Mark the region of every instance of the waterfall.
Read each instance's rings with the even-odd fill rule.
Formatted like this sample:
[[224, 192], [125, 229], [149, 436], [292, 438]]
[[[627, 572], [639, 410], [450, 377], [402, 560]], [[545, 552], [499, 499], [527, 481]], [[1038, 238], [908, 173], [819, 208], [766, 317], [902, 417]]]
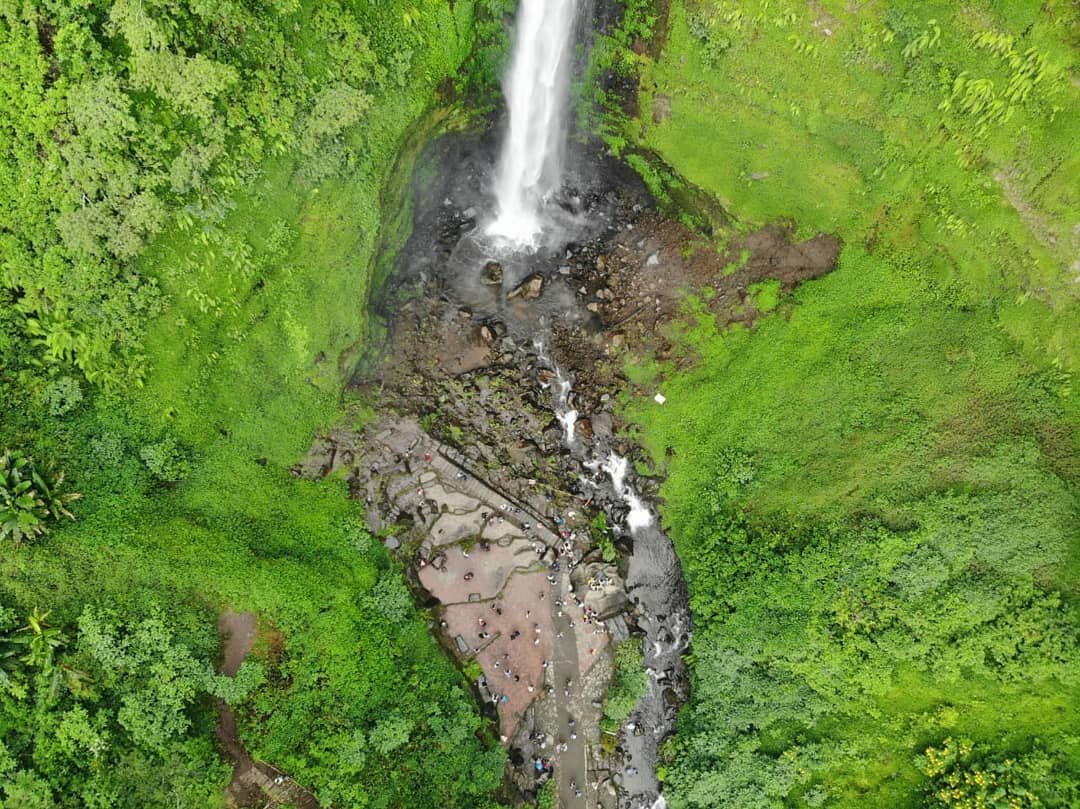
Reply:
[[612, 452], [601, 467], [611, 479], [614, 490], [623, 500], [630, 510], [627, 519], [627, 524], [633, 534], [652, 525], [653, 521], [653, 516], [637, 495], [633, 488], [625, 483], [625, 479], [628, 468], [628, 460]]
[[563, 121], [567, 94], [570, 50], [577, 0], [522, 0], [518, 14], [511, 71], [504, 85], [509, 111], [509, 126], [498, 162], [495, 183], [496, 218], [487, 228], [487, 233], [518, 247], [534, 246], [543, 226], [542, 208], [560, 184], [565, 137]]
[[563, 428], [566, 445], [572, 445], [575, 440], [575, 428], [579, 412], [569, 407], [569, 395], [572, 388], [571, 382], [563, 376], [561, 370], [556, 367], [557, 382], [559, 387], [555, 410], [557, 419]]

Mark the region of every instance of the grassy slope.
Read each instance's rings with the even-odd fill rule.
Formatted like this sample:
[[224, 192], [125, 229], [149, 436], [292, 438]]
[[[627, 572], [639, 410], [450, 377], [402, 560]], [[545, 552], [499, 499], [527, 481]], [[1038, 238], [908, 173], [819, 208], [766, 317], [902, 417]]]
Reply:
[[[1057, 663], [1052, 643], [1035, 642], [1020, 680], [976, 659], [955, 659], [966, 642], [981, 651], [993, 625], [1018, 638], [1024, 621], [1043, 638], [1059, 630], [1075, 639], [1075, 610], [1040, 613], [1034, 601], [1058, 591], [1075, 603], [1078, 592], [1077, 407], [1068, 376], [1080, 362], [1080, 290], [1075, 277], [1080, 94], [1074, 82], [1077, 18], [1064, 4], [982, 3], [864, 4], [855, 14], [842, 2], [675, 2], [663, 56], [643, 66], [642, 117], [630, 131], [693, 182], [718, 196], [747, 224], [794, 218], [802, 233], [836, 232], [846, 243], [837, 272], [800, 290], [754, 329], [719, 333], [689, 307], [680, 345], [697, 360], [688, 370], [633, 368], [634, 379], [650, 381], [627, 406], [654, 458], [667, 468], [665, 517], [686, 560], [699, 616], [697, 697], [687, 714], [672, 776], [673, 805], [811, 804], [825, 794], [845, 806], [917, 806], [924, 783], [915, 756], [948, 732], [1020, 751], [1038, 735], [1078, 771], [1076, 681]], [[976, 118], [937, 109], [959, 73], [992, 78], [999, 94], [1011, 75], [1005, 61], [970, 44], [984, 30], [1011, 32], [1020, 53], [1033, 46], [1062, 72], [1046, 78], [1010, 118], [979, 135]], [[724, 650], [742, 652], [769, 670], [774, 695], [791, 674], [802, 689], [800, 708], [762, 732], [775, 706], [760, 705], [738, 749], [714, 740], [734, 727], [743, 680], [723, 680]], [[731, 502], [747, 512], [754, 544], [802, 545], [750, 563], [737, 562], [737, 531], [714, 528]], [[864, 648], [841, 632], [837, 603], [854, 594], [880, 612]], [[735, 774], [748, 746], [768, 753], [749, 794]], [[780, 773], [770, 798], [761, 772], [784, 760], [785, 749], [801, 774]], [[936, 24], [941, 39], [918, 55], [902, 56], [904, 45]], [[672, 117], [656, 125], [649, 113], [658, 94], [672, 99]], [[1008, 598], [992, 606], [973, 590], [977, 581]], [[669, 400], [662, 409], [650, 401], [658, 380]]]
[[[199, 611], [206, 620], [223, 604], [255, 611], [284, 633], [285, 653], [274, 683], [246, 710], [245, 735], [252, 751], [281, 767], [337, 806], [429, 805], [465, 801], [481, 806], [500, 782], [502, 754], [497, 745], [486, 753], [473, 734], [479, 724], [460, 677], [438, 651], [418, 616], [386, 617], [367, 595], [379, 577], [394, 577], [383, 549], [363, 532], [361, 511], [345, 497], [344, 484], [299, 482], [286, 471], [305, 451], [315, 431], [340, 421], [339, 392], [344, 371], [337, 360], [365, 337], [368, 282], [383, 216], [382, 200], [403, 204], [385, 185], [404, 134], [433, 102], [436, 83], [455, 75], [472, 47], [473, 3], [458, 1], [453, 9], [428, 8], [416, 33], [418, 43], [407, 87], [379, 99], [354, 136], [363, 141], [362, 158], [345, 176], [311, 188], [295, 175], [296, 164], [283, 157], [269, 163], [253, 185], [237, 192], [234, 211], [213, 231], [167, 233], [141, 258], [142, 269], [160, 280], [172, 303], [152, 328], [146, 345], [153, 371], [133, 401], [100, 398], [74, 423], [55, 425], [52, 438], [70, 470], [86, 468], [72, 483], [86, 494], [77, 523], [3, 565], [6, 586], [20, 602], [46, 603], [72, 618], [85, 601], [118, 604], [169, 603], [180, 612]], [[186, 480], [169, 489], [151, 482], [138, 456], [139, 448], [168, 434], [178, 441], [192, 460]], [[412, 740], [395, 749], [392, 767], [364, 741], [380, 720], [400, 719]], [[94, 453], [92, 442], [105, 434], [122, 442], [124, 456], [111, 462]]]

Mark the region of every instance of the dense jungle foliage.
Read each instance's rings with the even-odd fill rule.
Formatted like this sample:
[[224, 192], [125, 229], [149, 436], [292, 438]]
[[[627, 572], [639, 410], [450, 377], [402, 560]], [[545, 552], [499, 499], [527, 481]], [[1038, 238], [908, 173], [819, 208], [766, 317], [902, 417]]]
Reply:
[[[380, 544], [369, 537], [341, 482], [308, 483], [288, 474], [319, 428], [341, 422], [340, 385], [365, 334], [369, 279], [378, 242], [399, 237], [382, 222], [398, 222], [406, 183], [391, 172], [400, 151], [405, 173], [413, 144], [454, 114], [427, 112], [494, 85], [505, 50], [504, 17], [511, 5], [500, 0], [200, 2], [185, 0], [0, 2], [0, 443], [4, 450], [0, 567], [0, 807], [208, 807], [222, 805], [229, 772], [214, 744], [215, 696], [234, 704], [242, 739], [254, 756], [282, 768], [329, 806], [488, 807], [500, 783], [504, 753], [486, 736], [462, 677], [439, 651]], [[227, 605], [260, 615], [260, 640], [237, 680], [215, 675], [217, 614]]]
[[[317, 430], [361, 415], [339, 392], [367, 333], [366, 305], [380, 247], [399, 244], [412, 151], [463, 114], [449, 99], [486, 98], [501, 67], [508, 0], [91, 0], [0, 3], [0, 809], [222, 806], [229, 770], [213, 740], [217, 698], [232, 704], [248, 750], [288, 772], [329, 806], [494, 808], [504, 760], [457, 672], [435, 646], [399, 575], [338, 481], [306, 482], [289, 475]], [[629, 356], [626, 412], [665, 481], [663, 515], [685, 563], [694, 608], [693, 692], [662, 771], [671, 807], [1070, 807], [1080, 804], [1080, 409], [1070, 384], [1080, 362], [1080, 150], [1080, 11], [1069, 1], [626, 0], [626, 21], [601, 42], [581, 96], [605, 101], [603, 118], [581, 111], [662, 197], [686, 181], [719, 199], [736, 219], [717, 249], [767, 221], [792, 221], [799, 234], [834, 233], [845, 242], [837, 271], [782, 298], [775, 283], [756, 290], [757, 322], [720, 331], [691, 294], [670, 362]], [[227, 606], [259, 614], [259, 641], [236, 679], [218, 675], [217, 615]], [[644, 685], [635, 648], [624, 643], [604, 723], [613, 728]], [[641, 84], [634, 104], [598, 88], [604, 71]]]
[[[671, 807], [1067, 807], [1080, 805], [1080, 444], [1080, 411], [1070, 381], [1080, 367], [1080, 149], [1080, 10], [1071, 2], [847, 2], [843, 0], [671, 0], [662, 13], [641, 2], [626, 28], [606, 41], [598, 67], [640, 79], [640, 92], [629, 114], [612, 94], [602, 131], [661, 195], [689, 182], [718, 197], [738, 221], [717, 249], [764, 222], [793, 221], [801, 236], [833, 232], [845, 242], [836, 271], [784, 298], [757, 302], [756, 324], [719, 331], [698, 299], [689, 298], [670, 362], [629, 357], [630, 376], [644, 384], [625, 405], [665, 482], [663, 514], [684, 562], [692, 593], [694, 694], [668, 752], [666, 793]], [[659, 171], [645, 150], [652, 150], [678, 173]], [[651, 399], [658, 388], [668, 397], [662, 408]]]

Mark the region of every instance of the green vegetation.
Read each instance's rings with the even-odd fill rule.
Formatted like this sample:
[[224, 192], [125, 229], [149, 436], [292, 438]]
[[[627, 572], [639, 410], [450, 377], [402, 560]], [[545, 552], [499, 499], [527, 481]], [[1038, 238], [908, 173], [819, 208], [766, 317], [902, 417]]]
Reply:
[[604, 697], [603, 710], [602, 729], [608, 732], [617, 732], [647, 690], [648, 684], [648, 675], [644, 668], [644, 659], [639, 640], [635, 638], [624, 641], [615, 647], [612, 682]]
[[601, 550], [603, 562], [615, 562], [617, 558], [617, 551], [615, 547], [612, 533], [605, 512], [599, 511], [590, 524], [592, 539]]
[[0, 756], [5, 807], [141, 807], [173, 805], [211, 807], [224, 806], [221, 785], [228, 769], [213, 749], [210, 732], [214, 721], [207, 701], [198, 699], [226, 677], [214, 674], [210, 663], [217, 645], [212, 626], [187, 626], [178, 631], [156, 613], [134, 621], [112, 612], [88, 607], [78, 619], [78, 629], [70, 635], [48, 622], [50, 614], [33, 610], [21, 629], [12, 610], [0, 608], [0, 678], [5, 694], [1, 703], [4, 736]]
[[[436, 133], [488, 107], [503, 53], [504, 0], [230, 0], [212, 5], [176, 0], [0, 3], [0, 584], [0, 808], [220, 807], [229, 770], [213, 740], [218, 698], [233, 707], [245, 747], [337, 807], [494, 807], [506, 755], [472, 703], [464, 678], [437, 649], [397, 570], [339, 480], [303, 481], [289, 473], [321, 428], [363, 420], [369, 405], [342, 406], [340, 391], [368, 337], [367, 303], [409, 227], [404, 188], [418, 150]], [[800, 236], [829, 231], [845, 243], [835, 272], [784, 297], [776, 280], [749, 289], [756, 324], [721, 331], [691, 295], [664, 359], [627, 354], [626, 412], [665, 482], [664, 519], [683, 557], [694, 608], [693, 695], [661, 771], [671, 807], [1068, 807], [1080, 804], [1080, 410], [1070, 380], [1080, 367], [1078, 10], [1069, 0], [847, 3], [840, 0], [626, 0], [624, 25], [601, 39], [581, 89], [583, 118], [638, 170], [664, 207], [728, 244], [765, 221], [793, 221]], [[258, 643], [235, 679], [216, 674], [218, 614], [227, 606], [259, 615]], [[636, 642], [617, 648], [615, 682], [604, 703], [605, 729], [617, 727], [648, 683]], [[592, 525], [609, 561], [616, 553], [605, 521]]]
[[73, 515], [66, 505], [79, 497], [77, 493], [60, 493], [64, 473], [53, 475], [48, 472], [39, 472], [32, 461], [20, 451], [5, 450], [0, 457], [0, 541], [9, 540], [17, 545], [25, 539], [35, 538], [47, 533], [49, 521], [65, 516], [73, 519]]
[[[836, 233], [845, 243], [836, 271], [782, 299], [767, 283], [750, 291], [756, 308], [776, 314], [720, 332], [698, 299], [687, 299], [684, 320], [667, 335], [678, 349], [624, 404], [658, 470], [666, 473], [664, 518], [685, 563], [695, 620], [693, 696], [669, 751], [665, 790], [671, 807], [761, 807], [1074, 806], [1080, 799], [1080, 621], [1080, 443], [1080, 412], [1069, 382], [1080, 365], [1080, 307], [1076, 130], [1080, 130], [1076, 6], [1068, 3], [877, 3], [672, 0], [663, 42], [632, 50], [612, 38], [605, 66], [640, 72], [640, 120], [609, 114], [602, 129], [615, 149], [656, 153], [685, 179], [718, 198], [739, 221], [723, 239], [773, 220], [794, 220], [799, 234]], [[650, 399], [658, 383], [668, 400], [662, 408]]]
[[[213, 745], [213, 696], [235, 705], [241, 737], [251, 754], [286, 771], [328, 806], [493, 806], [505, 755], [482, 725], [462, 677], [435, 646], [384, 549], [365, 530], [343, 483], [294, 480], [288, 469], [299, 460], [317, 430], [349, 418], [338, 399], [344, 379], [367, 333], [366, 305], [383, 224], [400, 214], [401, 189], [391, 187], [396, 159], [407, 176], [416, 149], [445, 122], [462, 119], [438, 108], [458, 96], [492, 86], [502, 48], [502, 2], [62, 3], [0, 4], [0, 448], [13, 448], [5, 455], [4, 525], [14, 519], [24, 535], [53, 531], [17, 548], [7, 529], [0, 558], [0, 806], [40, 807], [220, 805], [229, 769]], [[250, 662], [235, 680], [210, 675], [219, 652], [214, 626], [224, 605], [257, 612], [261, 634]], [[71, 522], [55, 523], [67, 496], [57, 492], [55, 478], [8, 460], [32, 455], [67, 471], [69, 487], [84, 494]], [[48, 609], [47, 640], [31, 660], [19, 660], [24, 639], [46, 637], [14, 617]]]

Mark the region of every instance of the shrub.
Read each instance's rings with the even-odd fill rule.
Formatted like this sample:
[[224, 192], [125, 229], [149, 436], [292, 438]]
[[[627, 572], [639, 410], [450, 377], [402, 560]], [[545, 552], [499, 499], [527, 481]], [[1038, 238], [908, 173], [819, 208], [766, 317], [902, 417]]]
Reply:
[[63, 376], [51, 381], [45, 388], [43, 395], [43, 405], [50, 416], [58, 417], [63, 416], [77, 408], [82, 401], [83, 397], [80, 385], [74, 378]]
[[160, 442], [145, 446], [140, 451], [140, 456], [148, 468], [155, 477], [164, 482], [173, 483], [180, 481], [189, 474], [191, 466], [184, 452], [172, 437], [166, 437]]
[[81, 496], [75, 493], [60, 494], [64, 477], [63, 473], [52, 474], [50, 470], [38, 471], [31, 458], [26, 456], [20, 451], [5, 450], [0, 459], [0, 539], [12, 538], [16, 543], [43, 535], [48, 531], [47, 522], [66, 516], [74, 520], [73, 515], [65, 505]]

